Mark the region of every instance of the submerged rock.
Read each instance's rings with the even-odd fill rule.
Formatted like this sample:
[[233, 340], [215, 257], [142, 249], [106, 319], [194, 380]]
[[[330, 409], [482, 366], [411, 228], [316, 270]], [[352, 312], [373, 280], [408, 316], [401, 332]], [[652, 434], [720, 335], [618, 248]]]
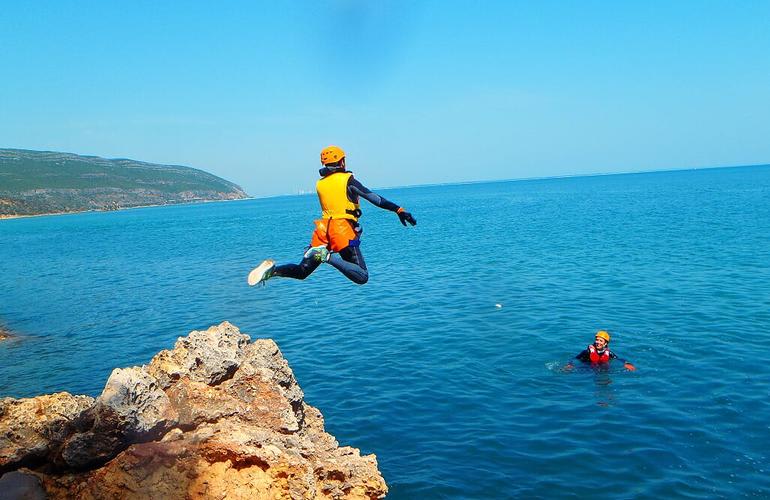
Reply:
[[18, 472], [8, 472], [0, 481], [19, 483], [31, 489], [40, 488], [51, 498], [175, 498], [382, 498], [388, 489], [377, 467], [375, 455], [362, 456], [356, 448], [340, 447], [334, 437], [325, 432], [321, 412], [304, 402], [304, 396], [279, 348], [272, 340], [260, 339], [253, 342], [228, 322], [180, 338], [172, 351], [162, 351], [146, 366], [114, 370], [98, 399], [62, 393], [33, 399], [0, 399], [0, 471], [5, 472], [27, 467]]

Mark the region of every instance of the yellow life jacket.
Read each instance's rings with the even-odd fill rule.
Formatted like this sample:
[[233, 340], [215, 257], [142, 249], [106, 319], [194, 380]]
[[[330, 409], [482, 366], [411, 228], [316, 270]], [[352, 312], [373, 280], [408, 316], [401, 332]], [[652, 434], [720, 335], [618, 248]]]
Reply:
[[347, 186], [348, 180], [353, 174], [349, 172], [337, 172], [326, 176], [318, 180], [316, 187], [322, 211], [322, 218], [327, 219], [349, 219], [357, 222], [360, 213], [359, 204], [351, 202], [347, 196]]

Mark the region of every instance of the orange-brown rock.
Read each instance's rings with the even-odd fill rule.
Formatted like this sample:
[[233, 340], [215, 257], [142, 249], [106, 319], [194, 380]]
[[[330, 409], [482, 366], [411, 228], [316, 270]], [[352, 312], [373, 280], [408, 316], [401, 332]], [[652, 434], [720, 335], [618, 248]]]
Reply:
[[[292, 372], [274, 341], [262, 339], [252, 342], [227, 322], [203, 332], [194, 332], [177, 342], [174, 350], [161, 352], [146, 366], [114, 371], [100, 397], [87, 403], [73, 419], [77, 422], [52, 444], [39, 446], [36, 457], [46, 456], [46, 464], [32, 469], [22, 469], [7, 483], [42, 488], [50, 498], [121, 499], [165, 498], [169, 499], [236, 498], [304, 499], [317, 498], [382, 498], [388, 489], [378, 470], [375, 455], [361, 456], [356, 448], [342, 447], [324, 429], [323, 417], [317, 409], [306, 404]], [[3, 401], [6, 408], [45, 406], [45, 396], [28, 400]], [[8, 411], [0, 415], [0, 428], [8, 427]], [[16, 452], [8, 463], [27, 464]], [[46, 435], [39, 428], [36, 435]]]
[[94, 404], [94, 399], [87, 396], [74, 396], [65, 392], [25, 399], [0, 398], [0, 473], [25, 465], [31, 465], [48, 460], [54, 455], [66, 438], [76, 430], [76, 424], [81, 415]]

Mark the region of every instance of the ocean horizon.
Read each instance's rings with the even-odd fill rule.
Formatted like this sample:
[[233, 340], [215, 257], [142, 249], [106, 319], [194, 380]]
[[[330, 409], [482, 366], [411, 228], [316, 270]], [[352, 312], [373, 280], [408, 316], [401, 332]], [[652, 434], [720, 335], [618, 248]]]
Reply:
[[[647, 174], [701, 170], [768, 167], [770, 164], [757, 164], [716, 166], [702, 166], [623, 171], [578, 173], [559, 175], [477, 180], [455, 181], [436, 183], [411, 184], [390, 186], [375, 186], [371, 188], [376, 191], [385, 190], [448, 186], [531, 181], [607, 176]], [[125, 210], [180, 205], [191, 205], [207, 203], [234, 202], [262, 199], [267, 199], [296, 196], [317, 196], [314, 190], [301, 190], [301, 192], [276, 194], [260, 196], [248, 196], [247, 198], [226, 200], [203, 200], [191, 202], [167, 204], [141, 205], [121, 208], [117, 210]], [[114, 211], [116, 210], [87, 210], [85, 211], [45, 213], [30, 215], [0, 215], [0, 220], [9, 219], [58, 215], [65, 215], [95, 212]]]

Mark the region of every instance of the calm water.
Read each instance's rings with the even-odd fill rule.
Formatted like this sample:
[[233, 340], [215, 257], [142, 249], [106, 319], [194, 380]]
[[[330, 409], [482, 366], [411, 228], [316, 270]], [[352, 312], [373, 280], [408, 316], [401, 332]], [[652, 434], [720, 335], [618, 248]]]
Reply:
[[[361, 288], [348, 282], [332, 268], [323, 266], [305, 282], [273, 280], [264, 288], [248, 288], [245, 274], [263, 258], [297, 261], [310, 237], [317, 201], [311, 196], [0, 221], [0, 318], [21, 337], [0, 347], [0, 395], [23, 397], [60, 390], [97, 395], [113, 367], [140, 365], [185, 333], [228, 319], [253, 337], [274, 337], [292, 366], [309, 402], [324, 411], [328, 429], [340, 442], [376, 454], [393, 498], [491, 498], [770, 497], [770, 166], [385, 190], [382, 194], [412, 210], [420, 225], [404, 229], [394, 215], [365, 205], [363, 250], [370, 268], [371, 282]], [[599, 327], [611, 330], [615, 352], [637, 364], [637, 372], [579, 370], [566, 374], [557, 369], [585, 346]]]

